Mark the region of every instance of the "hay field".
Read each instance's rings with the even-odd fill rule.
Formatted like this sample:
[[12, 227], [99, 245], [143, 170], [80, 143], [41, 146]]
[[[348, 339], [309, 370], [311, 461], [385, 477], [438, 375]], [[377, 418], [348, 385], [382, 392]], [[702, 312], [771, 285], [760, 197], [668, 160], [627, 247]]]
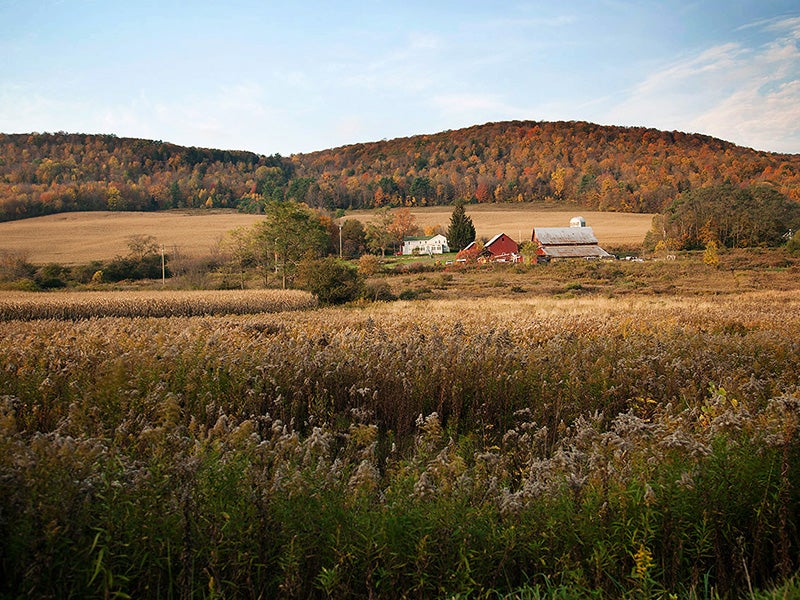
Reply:
[[95, 260], [105, 260], [128, 254], [127, 238], [136, 235], [151, 235], [170, 252], [176, 248], [186, 255], [200, 256], [209, 254], [213, 246], [229, 231], [238, 227], [251, 225], [259, 220], [261, 216], [230, 211], [173, 211], [149, 213], [133, 212], [89, 212], [65, 213], [12, 222], [0, 223], [0, 250], [24, 254], [31, 263], [40, 264], [53, 262], [66, 265], [85, 264]]
[[[522, 203], [518, 204], [487, 204], [466, 206], [466, 214], [472, 218], [478, 238], [490, 238], [499, 233], [505, 233], [518, 242], [530, 240], [533, 227], [567, 227], [572, 217], [580, 215], [584, 217], [588, 226], [592, 227], [601, 244], [609, 247], [624, 246], [640, 246], [652, 223], [653, 214], [614, 213], [582, 210], [576, 207], [567, 209], [550, 207], [541, 204]], [[412, 208], [418, 225], [422, 227], [440, 225], [446, 229], [449, 225], [452, 210], [451, 206]], [[354, 217], [366, 223], [374, 218], [374, 213], [370, 211], [350, 211], [345, 218]]]
[[[170, 252], [176, 249], [188, 256], [206, 256], [229, 230], [256, 223], [261, 216], [222, 210], [174, 211], [150, 213], [128, 212], [96, 212], [66, 213], [0, 224], [0, 252], [21, 253], [34, 264], [57, 263], [65, 265], [85, 264], [95, 260], [106, 260], [128, 253], [127, 239], [135, 235], [151, 235]], [[640, 245], [651, 224], [652, 215], [596, 212], [577, 209], [559, 210], [532, 204], [476, 205], [467, 207], [467, 213], [473, 220], [479, 238], [489, 238], [503, 231], [517, 241], [529, 240], [533, 226], [567, 226], [571, 217], [581, 214], [594, 230], [602, 244], [611, 247]], [[416, 208], [412, 210], [420, 227], [438, 225], [448, 227], [452, 206]], [[375, 216], [371, 211], [351, 211], [344, 218], [356, 218], [367, 224]]]

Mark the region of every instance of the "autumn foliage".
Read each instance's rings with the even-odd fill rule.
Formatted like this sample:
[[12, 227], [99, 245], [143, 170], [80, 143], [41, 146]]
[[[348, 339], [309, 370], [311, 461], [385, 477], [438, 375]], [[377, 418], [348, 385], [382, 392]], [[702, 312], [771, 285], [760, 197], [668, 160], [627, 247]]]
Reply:
[[755, 151], [704, 135], [573, 122], [514, 121], [488, 124], [434, 134], [347, 146], [307, 154], [262, 156], [250, 152], [189, 148], [157, 141], [120, 138], [108, 135], [56, 134], [0, 134], [0, 221], [74, 210], [158, 210], [183, 207], [232, 207], [260, 213], [267, 201], [292, 199], [316, 208], [334, 209], [448, 205], [458, 201], [487, 203], [492, 202], [550, 201], [554, 203], [576, 203], [593, 209], [634, 212], [660, 212], [680, 193], [723, 183], [738, 187], [768, 183], [791, 200], [800, 201], [800, 156]]

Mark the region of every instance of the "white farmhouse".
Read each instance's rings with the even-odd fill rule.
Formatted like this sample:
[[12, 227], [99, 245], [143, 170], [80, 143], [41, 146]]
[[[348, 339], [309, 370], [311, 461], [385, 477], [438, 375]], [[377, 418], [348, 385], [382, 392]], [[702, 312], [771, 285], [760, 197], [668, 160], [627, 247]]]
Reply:
[[427, 237], [410, 237], [404, 238], [402, 246], [402, 255], [423, 254], [429, 254], [427, 255], [447, 253], [450, 251], [447, 242], [447, 238], [441, 234]]

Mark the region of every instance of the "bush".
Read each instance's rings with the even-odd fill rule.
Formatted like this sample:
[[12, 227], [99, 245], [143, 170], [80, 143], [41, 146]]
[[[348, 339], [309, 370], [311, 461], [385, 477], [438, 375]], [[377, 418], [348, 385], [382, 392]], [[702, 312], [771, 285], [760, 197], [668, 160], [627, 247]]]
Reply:
[[362, 298], [372, 301], [392, 301], [396, 299], [396, 297], [392, 292], [389, 284], [383, 281], [372, 283], [366, 284], [362, 293]]
[[381, 268], [380, 260], [376, 255], [366, 254], [360, 257], [358, 267], [358, 272], [365, 277], [370, 277], [380, 272]]
[[0, 254], [0, 282], [12, 282], [16, 280], [32, 278], [37, 269], [22, 255], [3, 251]]
[[793, 235], [787, 243], [786, 247], [790, 254], [795, 255], [800, 255], [800, 230]]
[[44, 289], [53, 289], [66, 287], [65, 277], [66, 269], [62, 266], [56, 263], [52, 263], [40, 268], [35, 277], [35, 280], [40, 287]]
[[[103, 269], [103, 277], [105, 281], [112, 282], [116, 282], [128, 279], [130, 280], [149, 279], [159, 279], [162, 275], [160, 255], [151, 254], [138, 259], [134, 257], [117, 257], [106, 265]], [[172, 276], [168, 271], [165, 275]]]
[[321, 302], [328, 304], [340, 304], [354, 300], [358, 297], [363, 286], [363, 282], [360, 275], [353, 269], [336, 259], [330, 258], [305, 260], [300, 263], [297, 282], [299, 288], [315, 294]]

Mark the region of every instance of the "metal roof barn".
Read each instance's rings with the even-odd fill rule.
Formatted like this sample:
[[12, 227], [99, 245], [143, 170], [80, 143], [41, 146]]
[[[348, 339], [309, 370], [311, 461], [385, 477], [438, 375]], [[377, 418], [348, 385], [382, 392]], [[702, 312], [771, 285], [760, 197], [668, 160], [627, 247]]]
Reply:
[[544, 259], [557, 258], [612, 258], [610, 254], [600, 247], [598, 240], [594, 234], [592, 227], [578, 227], [534, 228], [532, 235], [532, 240], [537, 246], [536, 254]]

